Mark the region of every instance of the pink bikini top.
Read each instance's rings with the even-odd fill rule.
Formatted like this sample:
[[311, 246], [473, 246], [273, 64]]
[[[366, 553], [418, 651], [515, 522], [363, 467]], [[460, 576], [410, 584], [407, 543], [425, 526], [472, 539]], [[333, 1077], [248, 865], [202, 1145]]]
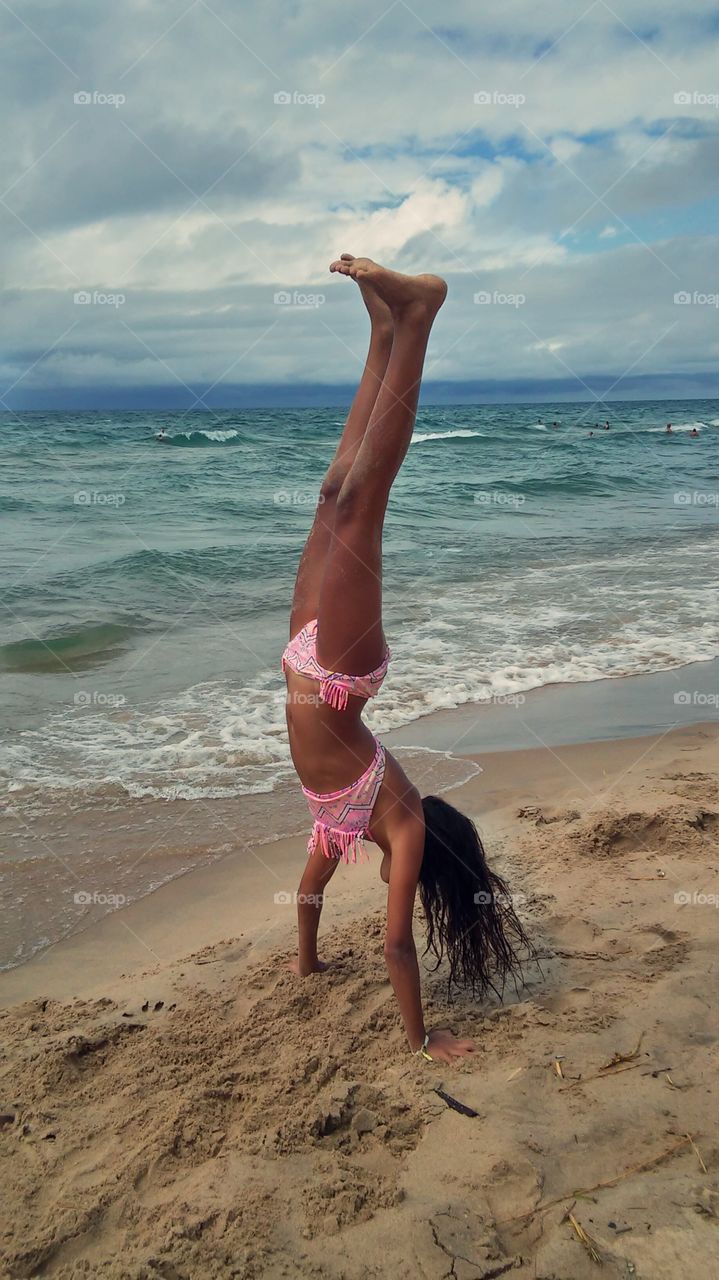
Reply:
[[349, 694], [365, 699], [376, 696], [385, 678], [391, 654], [388, 648], [382, 662], [376, 670], [366, 675], [353, 675], [330, 671], [320, 665], [316, 656], [317, 619], [306, 624], [289, 643], [282, 657], [282, 671], [288, 667], [296, 673], [320, 682], [320, 699], [339, 711], [347, 708]]

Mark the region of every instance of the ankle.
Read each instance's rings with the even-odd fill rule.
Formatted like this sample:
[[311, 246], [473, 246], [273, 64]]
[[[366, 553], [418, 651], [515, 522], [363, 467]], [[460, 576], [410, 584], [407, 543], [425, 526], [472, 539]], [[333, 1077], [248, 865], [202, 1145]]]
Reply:
[[379, 320], [373, 320], [371, 330], [371, 343], [375, 348], [385, 350], [390, 350], [392, 345], [394, 334], [394, 324], [390, 318]]
[[410, 326], [416, 329], [430, 329], [439, 308], [431, 301], [421, 298], [408, 300], [397, 305], [392, 312], [395, 329], [400, 326], [405, 327]]

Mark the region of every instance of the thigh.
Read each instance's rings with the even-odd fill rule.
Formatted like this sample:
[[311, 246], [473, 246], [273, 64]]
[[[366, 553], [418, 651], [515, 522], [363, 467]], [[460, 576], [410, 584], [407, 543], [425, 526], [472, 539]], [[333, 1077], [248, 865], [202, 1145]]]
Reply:
[[386, 648], [382, 625], [382, 534], [381, 521], [375, 522], [359, 512], [348, 518], [338, 518], [335, 525], [321, 588], [318, 613], [317, 657], [320, 663], [328, 669], [347, 674], [364, 675], [377, 668], [383, 660]]
[[316, 519], [305, 546], [297, 571], [290, 616], [289, 635], [291, 640], [309, 622], [318, 617], [320, 592], [331, 535], [330, 531], [321, 525]]
[[[302, 876], [298, 893], [306, 899], [323, 893], [325, 887], [336, 871], [340, 860], [327, 858], [318, 845], [309, 856]], [[308, 905], [323, 905], [316, 902]]]

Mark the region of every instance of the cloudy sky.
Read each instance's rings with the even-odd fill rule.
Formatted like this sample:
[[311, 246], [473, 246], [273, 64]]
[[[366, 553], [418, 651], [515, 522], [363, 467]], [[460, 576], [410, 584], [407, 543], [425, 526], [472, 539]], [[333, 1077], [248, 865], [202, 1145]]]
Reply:
[[554, 0], [481, 6], [476, 0], [378, 0], [345, 6], [325, 0], [240, 6], [227, 0], [63, 0], [0, 0], [2, 31], [3, 159], [0, 201], [3, 407], [183, 406], [326, 402], [357, 377], [364, 353], [365, 323], [352, 282], [327, 275], [328, 261], [344, 250], [367, 254], [407, 271], [432, 270], [448, 277], [451, 294], [435, 331], [426, 377], [440, 399], [622, 398], [719, 395], [719, 266], [716, 201], [719, 172], [719, 11], [705, 0], [685, 9], [667, 0]]

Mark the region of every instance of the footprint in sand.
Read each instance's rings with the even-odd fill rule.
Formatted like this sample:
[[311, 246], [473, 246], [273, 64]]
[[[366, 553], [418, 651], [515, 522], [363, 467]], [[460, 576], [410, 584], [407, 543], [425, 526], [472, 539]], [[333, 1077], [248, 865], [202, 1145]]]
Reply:
[[[529, 1213], [539, 1203], [542, 1194], [543, 1180], [539, 1170], [530, 1162], [518, 1154], [516, 1159], [500, 1161], [493, 1166], [489, 1179], [483, 1188], [500, 1237], [503, 1233], [512, 1234], [519, 1230], [535, 1231], [538, 1237], [541, 1233], [541, 1226], [537, 1220], [522, 1221], [521, 1216]], [[515, 1223], [506, 1221], [515, 1218], [521, 1219]]]
[[640, 933], [648, 935], [651, 939], [642, 950], [642, 960], [651, 970], [651, 976], [660, 976], [683, 964], [687, 959], [691, 950], [689, 934], [676, 932], [658, 924], [641, 928]]

